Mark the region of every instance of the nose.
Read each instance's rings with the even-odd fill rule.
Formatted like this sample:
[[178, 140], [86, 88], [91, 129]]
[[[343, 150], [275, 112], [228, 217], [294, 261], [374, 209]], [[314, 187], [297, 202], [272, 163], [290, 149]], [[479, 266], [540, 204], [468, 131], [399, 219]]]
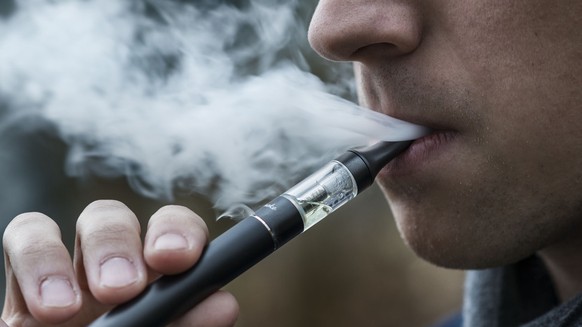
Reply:
[[422, 36], [422, 16], [416, 0], [375, 0], [371, 1], [357, 0], [320, 0], [312, 19], [308, 33], [309, 41], [313, 49], [322, 56], [335, 61], [357, 61], [364, 62], [373, 58], [398, 57], [412, 52], [419, 46]]

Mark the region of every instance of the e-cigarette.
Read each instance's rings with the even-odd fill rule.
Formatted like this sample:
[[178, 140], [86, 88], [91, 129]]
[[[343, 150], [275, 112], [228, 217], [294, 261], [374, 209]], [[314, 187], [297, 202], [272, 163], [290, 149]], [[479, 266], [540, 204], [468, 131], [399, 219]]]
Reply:
[[365, 148], [349, 150], [258, 210], [253, 214], [244, 219], [209, 243], [196, 265], [187, 271], [177, 275], [163, 276], [148, 286], [143, 293], [103, 315], [89, 326], [94, 327], [163, 327], [212, 294], [283, 245], [315, 224], [372, 185], [377, 174], [386, 164], [408, 147], [411, 141], [403, 142], [381, 142]]

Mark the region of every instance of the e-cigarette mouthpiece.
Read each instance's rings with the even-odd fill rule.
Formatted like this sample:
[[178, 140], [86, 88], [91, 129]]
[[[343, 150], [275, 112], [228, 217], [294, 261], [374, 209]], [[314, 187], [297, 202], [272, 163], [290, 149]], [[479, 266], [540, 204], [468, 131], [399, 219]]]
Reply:
[[378, 173], [388, 162], [402, 151], [407, 148], [410, 142], [381, 142], [367, 148], [350, 150], [335, 160], [330, 162], [286, 192], [282, 196], [294, 203], [303, 217], [304, 231], [309, 228], [369, 187], [373, 182]]
[[144, 292], [134, 299], [117, 307], [99, 318], [89, 327], [159, 327], [164, 326], [225, 285], [281, 246], [315, 224], [353, 198], [371, 185], [381, 168], [409, 146], [411, 141], [403, 142], [381, 142], [367, 148], [350, 150], [325, 166], [261, 208], [212, 241], [207, 247], [196, 265], [182, 274], [163, 277], [151, 284]]

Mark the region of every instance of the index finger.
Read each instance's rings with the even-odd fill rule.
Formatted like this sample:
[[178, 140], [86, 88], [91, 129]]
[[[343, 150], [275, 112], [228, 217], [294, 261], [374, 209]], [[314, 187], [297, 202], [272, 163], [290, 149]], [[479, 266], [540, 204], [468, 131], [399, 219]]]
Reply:
[[88, 287], [94, 297], [100, 302], [106, 304], [116, 304], [124, 302], [138, 294], [144, 289], [147, 283], [147, 272], [143, 259], [143, 255], [139, 221], [133, 212], [121, 202], [112, 200], [100, 200], [89, 204], [81, 214], [77, 222], [77, 238], [75, 248], [75, 265], [83, 287]]
[[16, 317], [22, 319], [30, 314], [40, 321], [51, 323], [58, 323], [68, 319], [81, 308], [81, 292], [76, 280], [70, 256], [66, 248], [62, 242], [59, 228], [53, 220], [41, 213], [27, 213], [18, 216], [10, 222], [4, 233], [3, 242], [7, 267], [7, 284], [5, 309], [3, 313], [5, 319]]

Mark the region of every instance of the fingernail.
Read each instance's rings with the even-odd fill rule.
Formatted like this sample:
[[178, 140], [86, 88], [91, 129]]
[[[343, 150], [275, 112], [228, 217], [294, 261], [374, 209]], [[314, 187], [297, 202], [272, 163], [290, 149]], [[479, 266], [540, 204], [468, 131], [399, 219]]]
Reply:
[[188, 242], [185, 237], [179, 234], [173, 233], [168, 233], [160, 236], [155, 240], [154, 245], [155, 250], [179, 250], [188, 248]]
[[40, 285], [40, 292], [42, 305], [48, 307], [67, 307], [75, 303], [77, 296], [68, 278], [57, 276], [50, 276], [43, 280]]
[[135, 283], [138, 279], [138, 272], [134, 264], [126, 258], [122, 257], [111, 257], [102, 262], [100, 269], [100, 280], [101, 286], [113, 288], [120, 288]]

